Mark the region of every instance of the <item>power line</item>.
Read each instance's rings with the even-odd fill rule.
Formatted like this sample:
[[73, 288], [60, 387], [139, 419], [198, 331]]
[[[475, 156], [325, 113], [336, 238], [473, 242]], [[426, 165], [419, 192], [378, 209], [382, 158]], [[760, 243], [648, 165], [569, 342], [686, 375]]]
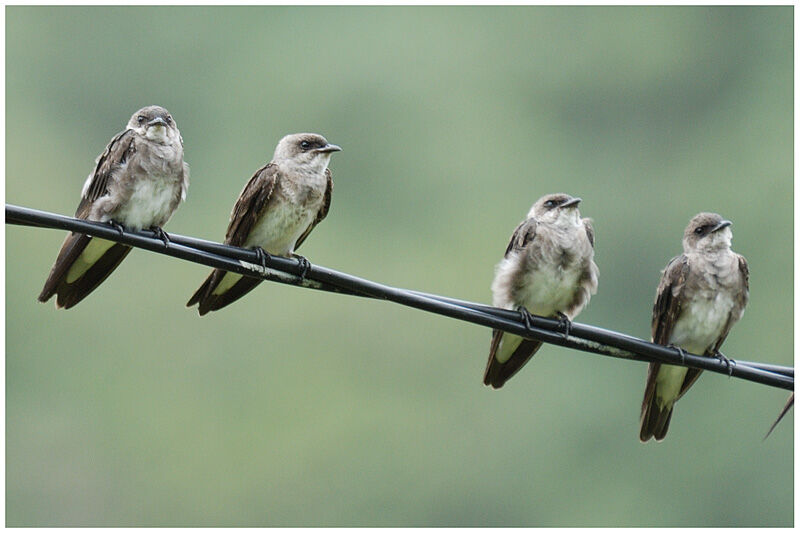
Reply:
[[68, 230], [86, 234], [200, 264], [270, 281], [355, 296], [392, 301], [399, 304], [504, 331], [548, 343], [606, 356], [639, 361], [653, 361], [701, 369], [788, 390], [794, 390], [794, 368], [771, 364], [736, 360], [730, 367], [719, 359], [691, 354], [610, 330], [575, 322], [570, 325], [568, 335], [559, 320], [534, 316], [528, 329], [518, 312], [427, 293], [388, 286], [313, 264], [306, 269], [297, 259], [269, 255], [265, 267], [261, 266], [254, 251], [170, 233], [168, 246], [151, 231], [120, 231], [109, 225], [6, 204], [6, 224]]

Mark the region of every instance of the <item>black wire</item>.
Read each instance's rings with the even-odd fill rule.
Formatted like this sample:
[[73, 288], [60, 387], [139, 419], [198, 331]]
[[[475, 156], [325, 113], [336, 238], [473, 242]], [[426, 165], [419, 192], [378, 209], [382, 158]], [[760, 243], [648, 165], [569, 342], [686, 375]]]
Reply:
[[683, 358], [678, 350], [598, 327], [572, 322], [567, 337], [559, 320], [534, 316], [531, 321], [531, 327], [527, 328], [518, 312], [422, 292], [391, 287], [312, 264], [305, 272], [304, 280], [299, 276], [305, 269], [298, 259], [273, 256], [267, 257], [267, 268], [261, 267], [254, 251], [169, 233], [170, 244], [166, 246], [152, 231], [120, 231], [109, 225], [6, 204], [6, 224], [12, 224], [75, 231], [197, 263], [271, 281], [344, 294], [392, 301], [400, 304], [573, 349], [614, 357], [648, 362], [655, 361], [701, 369], [793, 391], [794, 373], [793, 367], [737, 360], [730, 367], [722, 360], [685, 353]]

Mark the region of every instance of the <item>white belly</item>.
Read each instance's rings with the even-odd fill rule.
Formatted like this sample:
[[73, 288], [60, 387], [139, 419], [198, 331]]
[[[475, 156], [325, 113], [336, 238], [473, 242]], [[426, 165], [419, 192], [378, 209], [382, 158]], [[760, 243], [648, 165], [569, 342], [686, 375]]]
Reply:
[[294, 252], [294, 248], [297, 240], [313, 221], [316, 215], [316, 211], [284, 201], [274, 204], [254, 226], [245, 241], [244, 247], [262, 246], [269, 254], [286, 256]]
[[704, 297], [709, 293], [701, 293], [685, 306], [683, 311], [673, 327], [669, 342], [695, 354], [702, 354], [715, 343], [720, 336], [729, 318], [734, 305], [732, 297], [725, 291], [714, 292], [710, 297]]
[[[710, 294], [706, 292], [701, 293], [686, 306], [673, 327], [669, 340], [670, 344], [679, 346], [688, 352], [701, 355], [711, 348], [720, 336], [728, 320], [734, 304], [733, 299], [724, 291]], [[662, 365], [656, 378], [656, 388], [657, 402], [662, 409], [671, 406], [678, 396], [688, 369], [680, 366]]]
[[116, 221], [129, 228], [136, 229], [148, 228], [155, 225], [160, 226], [166, 223], [172, 213], [172, 207], [176, 194], [176, 188], [180, 185], [173, 179], [167, 179], [157, 176], [151, 176], [146, 179], [140, 179], [134, 184], [132, 194], [126, 203], [120, 206], [112, 216]]
[[[506, 303], [506, 308], [514, 308], [521, 304], [534, 314], [547, 317], [552, 316], [559, 312], [565, 313], [573, 301], [580, 274], [578, 270], [568, 272], [554, 266], [535, 270], [528, 276], [522, 289], [517, 296], [518, 302], [510, 302]], [[503, 363], [507, 361], [522, 341], [522, 337], [504, 332], [495, 356], [498, 362]], [[571, 314], [575, 315], [581, 309], [577, 309]], [[498, 305], [497, 300], [494, 305]]]
[[[311, 209], [297, 206], [289, 202], [281, 202], [273, 205], [254, 226], [246, 239], [243, 247], [248, 248], [259, 246], [272, 255], [288, 256], [293, 253], [297, 240], [315, 219], [318, 207], [313, 205]], [[238, 274], [227, 273], [213, 291], [213, 294], [221, 294], [225, 292], [238, 282], [242, 276]]]
[[549, 267], [538, 269], [531, 273], [519, 296], [521, 302], [531, 313], [543, 316], [550, 316], [559, 311], [564, 312], [573, 300], [580, 273], [577, 269], [566, 271], [557, 267]]
[[[727, 290], [700, 290], [691, 301], [684, 306], [680, 316], [674, 325], [668, 342], [694, 354], [702, 355], [714, 345], [722, 334], [735, 305], [733, 298]], [[660, 408], [669, 408], [678, 396], [688, 370], [685, 366], [662, 365], [656, 378], [656, 399]]]

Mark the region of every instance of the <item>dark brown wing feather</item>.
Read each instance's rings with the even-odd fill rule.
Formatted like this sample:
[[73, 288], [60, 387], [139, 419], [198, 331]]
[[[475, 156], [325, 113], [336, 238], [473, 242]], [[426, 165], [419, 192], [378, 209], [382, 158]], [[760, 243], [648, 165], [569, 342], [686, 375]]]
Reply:
[[104, 281], [130, 252], [131, 248], [121, 244], [116, 244], [110, 248], [78, 279], [70, 283], [66, 283], [66, 276], [71, 266], [84, 250], [92, 238], [85, 235], [71, 233], [66, 239], [42, 291], [38, 299], [42, 302], [49, 300], [53, 295], [57, 295], [56, 303], [57, 307], [68, 309], [74, 306], [87, 296]]
[[58, 291], [57, 300], [58, 306], [68, 309], [78, 303], [87, 296], [105, 280], [116, 268], [128, 254], [132, 248], [121, 244], [115, 244], [102, 255], [82, 277], [70, 284], [64, 283]]
[[130, 158], [135, 151], [135, 133], [131, 130], [126, 130], [116, 135], [110, 142], [104, 151], [97, 159], [90, 183], [85, 195], [83, 195], [76, 211], [76, 218], [86, 218], [89, 212], [89, 208], [93, 202], [107, 193], [109, 180], [113, 173]]
[[684, 287], [689, 268], [688, 259], [684, 254], [672, 259], [668, 264], [660, 281], [653, 309], [651, 324], [652, 343], [667, 345], [674, 325], [681, 313], [681, 301], [680, 294]]
[[[233, 208], [226, 234], [225, 243], [234, 246], [242, 246], [267, 205], [280, 175], [276, 165], [269, 163], [255, 172], [243, 189]], [[203, 315], [210, 311], [219, 309], [242, 297], [260, 283], [259, 279], [244, 277], [223, 294], [217, 295], [212, 294], [213, 290], [218, 286], [226, 273], [224, 270], [214, 269], [197, 291], [193, 295], [187, 303], [187, 308], [199, 303], [199, 314]]]
[[595, 236], [593, 228], [591, 219], [587, 218], [582, 219], [587, 236], [587, 237], [593, 249], [594, 248], [595, 240]]
[[82, 234], [70, 233], [65, 239], [60, 250], [55, 262], [52, 267], [50, 273], [38, 298], [39, 302], [46, 302], [54, 295], [69, 269], [85, 248], [92, 238]]
[[[653, 312], [651, 326], [652, 339], [654, 343], [668, 345], [670, 336], [675, 323], [680, 315], [681, 309], [681, 301], [680, 294], [684, 286], [688, 272], [688, 260], [684, 254], [674, 258], [669, 262], [663, 274], [658, 287]], [[649, 363], [646, 385], [641, 411], [640, 430], [640, 441], [645, 442], [654, 436], [658, 441], [664, 438], [668, 429], [673, 409], [660, 409], [655, 400], [656, 378], [661, 367], [661, 363]], [[690, 369], [684, 382], [697, 380], [700, 371], [695, 375], [690, 375], [694, 369]]]
[[[208, 290], [208, 288], [212, 282], [214, 275], [219, 269], [214, 269], [211, 274], [207, 277], [198, 289], [193, 294], [188, 302], [187, 301], [186, 307], [191, 307], [199, 303], [202, 297]], [[217, 284], [220, 282], [217, 280]]]
[[[214, 311], [222, 308], [239, 299], [256, 287], [262, 280], [255, 278], [244, 276], [225, 292], [221, 294], [212, 294], [213, 289], [218, 285], [226, 271], [215, 270], [187, 303], [187, 308], [195, 304], [199, 304], [198, 310], [201, 317], [210, 311]], [[219, 279], [213, 279], [216, 273]]]
[[765, 439], [768, 437], [778, 424], [791, 407], [792, 407], [794, 398], [794, 393], [792, 392], [790, 396], [787, 400], [785, 404], [774, 423], [772, 425], [767, 433], [764, 438]]
[[324, 194], [323, 203], [320, 208], [315, 219], [297, 240], [293, 249], [297, 250], [317, 224], [326, 217], [330, 207], [331, 202], [333, 185], [332, 176], [330, 169], [326, 169], [327, 186]]
[[[519, 371], [541, 346], [542, 342], [524, 339], [505, 363], [500, 363], [496, 360], [495, 356], [504, 332], [500, 330], [493, 330], [493, 334], [486, 368], [484, 376], [484, 385], [490, 385], [496, 389], [502, 387], [506, 381]], [[534, 218], [529, 218], [519, 224], [513, 232], [504, 254], [505, 258], [513, 251], [522, 249], [533, 241], [536, 235], [537, 223]]]
[[225, 243], [234, 246], [242, 246], [256, 223], [260, 218], [263, 210], [266, 206], [280, 177], [277, 165], [270, 163], [255, 172], [242, 191], [233, 208], [226, 234]]
[[[79, 279], [69, 284], [65, 283], [66, 276], [72, 266], [92, 239], [86, 235], [71, 233], [66, 238], [41, 292], [38, 298], [42, 303], [48, 301], [54, 294], [58, 294], [57, 307], [69, 308], [75, 305], [90, 293], [114, 270], [131, 249], [126, 246], [119, 245], [111, 248]], [[135, 151], [134, 134], [133, 130], [125, 130], [114, 137], [97, 160], [89, 185], [76, 210], [75, 218], [88, 219], [92, 204], [99, 198], [107, 194], [109, 181], [115, 170], [125, 163]]]
[[541, 346], [543, 342], [528, 339], [524, 339], [505, 363], [500, 363], [494, 358], [504, 332], [500, 330], [493, 330], [493, 334], [490, 349], [490, 353], [485, 372], [484, 379], [484, 385], [490, 385], [496, 389], [500, 388], [524, 366], [528, 361], [538, 350]]
[[749, 267], [747, 262], [743, 255], [738, 255], [739, 263], [739, 270], [742, 276], [743, 280], [744, 289], [743, 293], [744, 305], [746, 305], [749, 300]]
[[518, 250], [523, 248], [528, 244], [533, 241], [536, 235], [537, 221], [533, 218], [529, 218], [522, 222], [515, 228], [504, 254], [504, 257], [508, 257], [512, 250]]

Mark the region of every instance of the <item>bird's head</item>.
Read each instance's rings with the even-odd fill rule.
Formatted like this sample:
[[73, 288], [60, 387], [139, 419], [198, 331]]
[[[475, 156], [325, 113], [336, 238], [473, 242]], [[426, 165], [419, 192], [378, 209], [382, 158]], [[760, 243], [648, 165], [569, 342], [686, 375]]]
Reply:
[[127, 127], [133, 130], [138, 134], [154, 142], [161, 144], [171, 144], [180, 140], [180, 133], [174, 120], [171, 115], [165, 108], [153, 105], [142, 108], [132, 115]]
[[327, 167], [333, 152], [341, 151], [341, 147], [330, 143], [321, 135], [310, 133], [300, 133], [285, 136], [281, 139], [276, 148], [273, 159], [277, 163], [287, 164], [296, 169], [318, 172], [324, 171]]
[[683, 238], [683, 244], [684, 252], [688, 253], [694, 251], [698, 252], [707, 251], [712, 252], [730, 248], [732, 238], [731, 221], [724, 219], [719, 214], [702, 212], [696, 215], [691, 219], [685, 230]]
[[532, 217], [541, 222], [567, 226], [579, 224], [581, 219], [578, 205], [581, 201], [581, 198], [575, 197], [562, 193], [545, 195], [536, 201], [528, 214], [528, 218]]

